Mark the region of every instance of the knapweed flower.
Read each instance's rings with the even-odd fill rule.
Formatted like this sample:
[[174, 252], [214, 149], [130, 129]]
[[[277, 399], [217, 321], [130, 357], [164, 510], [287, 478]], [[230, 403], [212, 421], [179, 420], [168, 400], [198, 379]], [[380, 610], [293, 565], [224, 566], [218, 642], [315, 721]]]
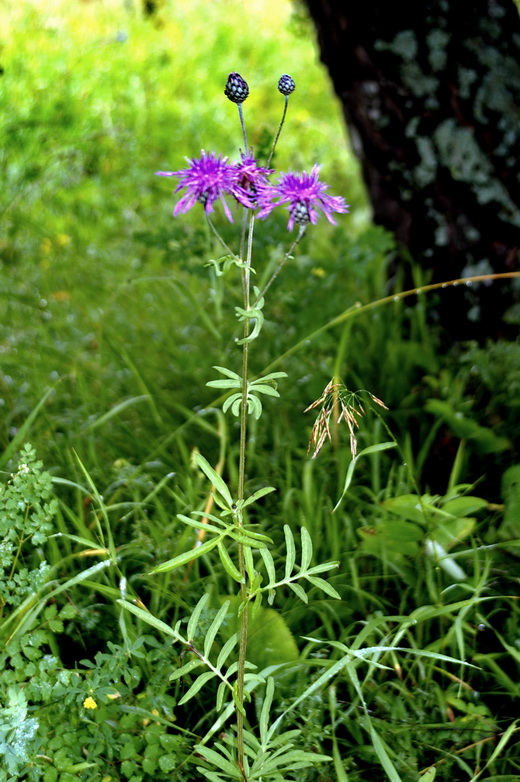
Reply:
[[316, 224], [318, 217], [318, 210], [324, 213], [330, 223], [335, 224], [332, 214], [333, 212], [344, 213], [348, 212], [348, 206], [342, 197], [327, 195], [328, 185], [320, 181], [318, 176], [319, 166], [315, 165], [310, 174], [306, 172], [298, 173], [289, 172], [281, 175], [277, 184], [263, 187], [258, 199], [259, 212], [258, 217], [263, 218], [267, 217], [275, 207], [287, 204], [289, 212], [288, 230], [292, 230], [295, 223], [304, 227], [309, 222]]
[[231, 213], [224, 196], [231, 195], [244, 206], [248, 208], [253, 208], [254, 204], [246, 189], [241, 186], [236, 167], [228, 162], [228, 158], [211, 153], [207, 154], [202, 150], [200, 158], [186, 159], [189, 164], [187, 169], [171, 172], [159, 171], [156, 175], [171, 177], [179, 177], [179, 183], [174, 192], [176, 193], [183, 189], [187, 190], [175, 206], [173, 214], [177, 215], [181, 212], [186, 212], [197, 203], [202, 203], [206, 213], [214, 212], [213, 205], [217, 199], [221, 201], [227, 218], [233, 222]]
[[256, 160], [251, 153], [245, 154], [241, 152], [241, 160], [234, 165], [237, 183], [248, 195], [253, 202], [255, 201], [258, 191], [267, 186], [268, 186], [268, 176], [273, 173], [273, 170], [265, 167], [259, 166]]

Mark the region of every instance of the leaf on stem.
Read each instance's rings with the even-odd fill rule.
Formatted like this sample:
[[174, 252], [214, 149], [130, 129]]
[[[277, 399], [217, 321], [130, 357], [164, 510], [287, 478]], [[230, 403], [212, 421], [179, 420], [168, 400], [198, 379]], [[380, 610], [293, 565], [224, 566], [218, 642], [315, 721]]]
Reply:
[[193, 640], [198, 623], [201, 615], [209, 599], [209, 594], [205, 593], [198, 602], [193, 611], [188, 622], [187, 632], [187, 636], [189, 641]]
[[148, 575], [154, 575], [160, 573], [170, 572], [170, 571], [204, 555], [217, 546], [219, 542], [219, 538], [214, 538], [191, 550], [161, 564], [149, 571]]
[[230, 492], [226, 484], [219, 474], [215, 471], [204, 457], [198, 452], [195, 456], [198, 465], [215, 488], [221, 495], [231, 509], [233, 504], [233, 500]]
[[205, 635], [204, 646], [204, 656], [208, 659], [215, 638], [225, 619], [230, 603], [228, 599], [223, 604], [217, 613]]

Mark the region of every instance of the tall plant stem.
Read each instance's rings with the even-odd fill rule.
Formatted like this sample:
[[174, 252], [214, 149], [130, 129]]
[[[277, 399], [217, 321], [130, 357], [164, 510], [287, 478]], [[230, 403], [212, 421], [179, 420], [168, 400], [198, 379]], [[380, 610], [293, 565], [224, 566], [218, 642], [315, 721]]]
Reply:
[[306, 230], [307, 225], [300, 225], [298, 235], [289, 249], [278, 263], [268, 282], [266, 283], [260, 292], [255, 303], [256, 304], [260, 298], [262, 298], [280, 273], [287, 260], [290, 258], [292, 253], [303, 237]]
[[277, 143], [279, 138], [284, 124], [288, 106], [288, 96], [285, 96], [284, 108], [281, 121], [278, 130], [274, 139], [270, 154], [267, 163], [267, 167], [269, 167], [276, 148]]
[[[241, 595], [237, 681], [237, 691], [238, 707], [236, 712], [237, 716], [237, 747], [238, 761], [244, 780], [248, 780], [244, 771], [244, 717], [243, 713], [245, 668], [247, 648], [248, 622], [247, 591], [247, 578], [243, 545], [239, 543], [238, 548], [239, 569], [241, 574]], [[240, 418], [238, 497], [239, 501], [244, 499], [247, 435], [249, 351], [250, 344], [248, 340], [250, 329], [249, 318], [244, 320], [244, 340], [242, 344], [242, 400]], [[246, 312], [250, 307], [250, 274], [254, 225], [254, 215], [250, 213], [245, 265], [242, 271], [243, 301], [243, 308]], [[243, 526], [244, 520], [242, 512], [236, 515], [236, 522], [239, 527]]]
[[241, 125], [244, 144], [244, 151], [246, 155], [248, 150], [247, 138], [244, 119], [242, 105], [242, 103], [238, 103], [237, 106]]

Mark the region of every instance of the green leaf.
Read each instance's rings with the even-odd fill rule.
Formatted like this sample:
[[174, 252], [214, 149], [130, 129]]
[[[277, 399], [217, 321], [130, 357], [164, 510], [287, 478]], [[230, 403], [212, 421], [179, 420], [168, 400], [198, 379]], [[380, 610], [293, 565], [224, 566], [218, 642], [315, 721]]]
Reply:
[[258, 398], [253, 395], [248, 395], [248, 412], [252, 414], [257, 421], [260, 418], [262, 413], [262, 404]]
[[227, 686], [227, 682], [221, 681], [217, 690], [216, 703], [216, 711], [220, 712], [224, 705], [224, 700], [227, 693], [229, 693], [229, 687]]
[[276, 490], [274, 487], [265, 487], [256, 491], [245, 500], [243, 502], [241, 507], [243, 508], [259, 500], [259, 499]]
[[[222, 528], [217, 527], [207, 522], [194, 520], [182, 514], [177, 514], [177, 518], [178, 518], [186, 524], [194, 528], [199, 529], [205, 530], [220, 535], [222, 534]], [[222, 522], [222, 525], [225, 529], [225, 526]], [[209, 516], [205, 516], [205, 518], [209, 518]]]
[[353, 458], [348, 468], [342, 493], [332, 512], [335, 512], [341, 503], [352, 481], [354, 470], [357, 463], [361, 457], [373, 453], [397, 447], [395, 442], [385, 442], [370, 446], [360, 451], [355, 458]]
[[187, 637], [189, 641], [193, 640], [200, 617], [209, 599], [209, 594], [205, 593], [200, 599], [194, 609], [189, 619], [187, 629]]
[[227, 380], [224, 379], [220, 380], [207, 381], [206, 385], [208, 387], [229, 389], [236, 388], [240, 388], [240, 384], [233, 380]]
[[[243, 316], [238, 317], [241, 322], [246, 319], [255, 320], [252, 332], [246, 337], [236, 340], [236, 345], [241, 345], [245, 343], [251, 342], [257, 338], [263, 326], [264, 320], [264, 316], [260, 309], [254, 309], [247, 311], [242, 310]], [[241, 308], [236, 307], [237, 315]]]
[[146, 394], [136, 396], [125, 400], [115, 405], [109, 410], [94, 420], [89, 422], [85, 427], [85, 431], [91, 431], [105, 424], [109, 420], [120, 413], [127, 408], [138, 403], [145, 401], [150, 402], [150, 395]]
[[382, 766], [389, 778], [391, 782], [402, 782], [401, 778], [391, 760], [381, 739], [371, 724], [370, 727], [370, 733], [373, 746], [375, 751]]
[[340, 563], [337, 561], [330, 561], [328, 562], [322, 563], [314, 566], [306, 571], [306, 576], [311, 575], [322, 572], [325, 572], [338, 567]]
[[227, 660], [230, 654], [238, 643], [238, 633], [234, 633], [225, 643], [220, 651], [217, 660], [216, 667], [219, 671]]
[[244, 559], [246, 571], [250, 582], [253, 583], [256, 576], [256, 572], [254, 566], [254, 562], [252, 552], [250, 547], [246, 546], [244, 549]]
[[179, 702], [179, 705], [182, 705], [186, 703], [200, 691], [205, 684], [217, 675], [214, 671], [207, 671], [204, 673], [200, 674], [184, 696], [183, 696]]
[[228, 504], [230, 509], [233, 504], [233, 500], [230, 492], [225, 482], [224, 481], [201, 454], [197, 453], [195, 456], [197, 463], [211, 483]]
[[232, 413], [237, 416], [240, 412], [235, 412], [235, 408], [238, 402], [238, 411], [239, 411], [242, 395], [241, 393], [235, 393], [230, 396], [224, 401], [223, 406], [223, 412], [226, 413], [229, 408], [233, 405]]
[[296, 559], [296, 551], [293, 533], [288, 525], [284, 525], [284, 531], [286, 546], [285, 578], [288, 579], [293, 571]]
[[465, 496], [461, 497], [457, 497], [443, 504], [442, 506], [442, 510], [457, 517], [462, 517], [467, 516], [485, 508], [488, 506], [488, 502], [484, 499], [472, 496]]
[[224, 367], [214, 365], [213, 368], [222, 374], [228, 377], [237, 381], [240, 385], [243, 379], [236, 373]]
[[266, 689], [261, 711], [259, 722], [260, 736], [262, 745], [266, 746], [268, 742], [268, 727], [271, 707], [274, 694], [274, 679], [270, 676], [267, 680]]
[[116, 602], [143, 621], [161, 632], [174, 638], [178, 641], [185, 643], [185, 639], [175, 630], [165, 623], [158, 619], [152, 614], [149, 612], [144, 610], [130, 602], [119, 598]]
[[169, 675], [169, 681], [174, 681], [179, 678], [191, 673], [195, 669], [206, 664], [198, 658], [194, 658]]
[[276, 574], [274, 560], [271, 553], [266, 547], [265, 549], [260, 549], [260, 554], [264, 563], [266, 570], [268, 578], [268, 584], [271, 585], [276, 583]]
[[213, 538], [215, 539], [209, 540], [197, 547], [153, 568], [147, 575], [153, 575], [160, 573], [170, 572], [170, 571], [202, 556], [210, 551], [217, 546], [219, 542], [219, 538]]
[[271, 387], [273, 386], [254, 383], [250, 385], [251, 392], [261, 393], [270, 396], [279, 398], [280, 396], [279, 392], [275, 388]]
[[225, 601], [217, 613], [206, 633], [204, 643], [204, 656], [209, 660], [210, 651], [216, 636], [220, 628], [226, 617], [229, 606], [229, 601]]
[[430, 538], [438, 543], [443, 547], [448, 550], [470, 535], [475, 527], [476, 523], [475, 518], [467, 517], [448, 519], [444, 521], [440, 521], [436, 527], [430, 534]]
[[226, 571], [233, 579], [239, 583], [243, 580], [240, 572], [233, 562], [226, 547], [224, 542], [220, 541], [218, 545], [219, 554], [221, 562], [223, 566]]
[[318, 588], [320, 589], [330, 596], [337, 599], [341, 600], [341, 596], [334, 587], [325, 580], [321, 578], [307, 575], [306, 577], [308, 581]]
[[308, 603], [308, 597], [301, 585], [291, 582], [287, 584], [292, 591], [306, 604]]
[[301, 571], [306, 571], [311, 562], [313, 549], [311, 537], [308, 531], [305, 527], [301, 527], [301, 543], [302, 547], [301, 562]]
[[[207, 762], [226, 773], [233, 779], [242, 780], [243, 776], [237, 764], [233, 764], [219, 753], [214, 750], [199, 744], [195, 746], [196, 752], [204, 758]], [[200, 769], [206, 774], [206, 770]]]

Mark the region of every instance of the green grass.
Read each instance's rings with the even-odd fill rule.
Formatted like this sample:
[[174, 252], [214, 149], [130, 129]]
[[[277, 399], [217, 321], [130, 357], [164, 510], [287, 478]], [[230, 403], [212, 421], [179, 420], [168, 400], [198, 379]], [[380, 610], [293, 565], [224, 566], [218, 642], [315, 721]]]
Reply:
[[[390, 779], [414, 782], [431, 766], [440, 781], [513, 780], [520, 772], [518, 745], [518, 494], [514, 458], [516, 435], [515, 346], [462, 347], [449, 358], [439, 356], [425, 298], [392, 302], [327, 327], [348, 308], [384, 297], [394, 240], [371, 223], [357, 167], [346, 146], [341, 116], [307, 29], [288, 2], [163, 4], [156, 17], [144, 19], [136, 3], [4, 3], [0, 47], [0, 173], [0, 412], [1, 467], [6, 474], [15, 469], [17, 451], [29, 440], [54, 480], [56, 537], [24, 552], [19, 567], [35, 568], [44, 556], [53, 568], [53, 584], [38, 586], [28, 603], [0, 612], [0, 631], [13, 635], [0, 660], [6, 671], [0, 695], [4, 708], [23, 692], [39, 721], [41, 742], [31, 744], [30, 766], [12, 777], [32, 780], [197, 779], [187, 758], [215, 718], [213, 693], [203, 693], [187, 707], [177, 705], [190, 682], [167, 682], [170, 672], [183, 663], [179, 650], [142, 621], [116, 607], [124, 577], [128, 596], [138, 596], [158, 620], [172, 624], [188, 616], [203, 592], [211, 594], [208, 622], [236, 586], [212, 553], [168, 574], [146, 575], [155, 566], [193, 547], [193, 532], [176, 518], [207, 506], [209, 485], [193, 458], [198, 450], [234, 485], [238, 471], [237, 429], [206, 382], [214, 378], [213, 364], [239, 369], [239, 354], [229, 347], [237, 331], [231, 310], [241, 299], [236, 278], [218, 278], [203, 264], [221, 253], [196, 212], [173, 220], [171, 189], [154, 171], [178, 168], [203, 148], [235, 156], [241, 137], [235, 109], [222, 95], [227, 73], [237, 69], [249, 82], [252, 94], [244, 106], [250, 141], [265, 150], [283, 109], [275, 84], [283, 71], [297, 82], [276, 161], [280, 170], [322, 164], [323, 178], [352, 205], [336, 229], [321, 222], [305, 239], [270, 293], [262, 342], [254, 343], [251, 371], [260, 374], [273, 362], [290, 377], [279, 382], [280, 400], [267, 400], [263, 418], [252, 426], [248, 452], [248, 494], [267, 484], [277, 487], [250, 515], [273, 538], [275, 567], [284, 571], [284, 524], [309, 529], [316, 562], [339, 560], [329, 579], [342, 598], [339, 602], [311, 588], [307, 607], [287, 588], [254, 630], [252, 646], [261, 669], [282, 662], [274, 713], [288, 712], [281, 729], [300, 728], [304, 750], [332, 755], [333, 763], [302, 771], [296, 782]], [[359, 433], [359, 451], [395, 436], [400, 448], [359, 458], [346, 496], [334, 513], [351, 461], [347, 429], [340, 426], [316, 461], [306, 454], [314, 414], [303, 412], [335, 375], [382, 398], [391, 410], [379, 417], [369, 410]], [[289, 244], [285, 218], [258, 224], [255, 264], [265, 277]], [[343, 664], [346, 648], [394, 646], [400, 649]], [[457, 496], [485, 499], [445, 520], [443, 509]], [[449, 557], [445, 570], [425, 548], [426, 538], [441, 541]], [[419, 656], [419, 651], [450, 656], [477, 668]], [[323, 682], [295, 709], [292, 704], [323, 674]], [[260, 698], [247, 708], [252, 725], [259, 719]], [[98, 710], [84, 710], [84, 699], [97, 697]], [[454, 565], [464, 569], [465, 578], [453, 579]], [[222, 229], [235, 242], [233, 226]]]

